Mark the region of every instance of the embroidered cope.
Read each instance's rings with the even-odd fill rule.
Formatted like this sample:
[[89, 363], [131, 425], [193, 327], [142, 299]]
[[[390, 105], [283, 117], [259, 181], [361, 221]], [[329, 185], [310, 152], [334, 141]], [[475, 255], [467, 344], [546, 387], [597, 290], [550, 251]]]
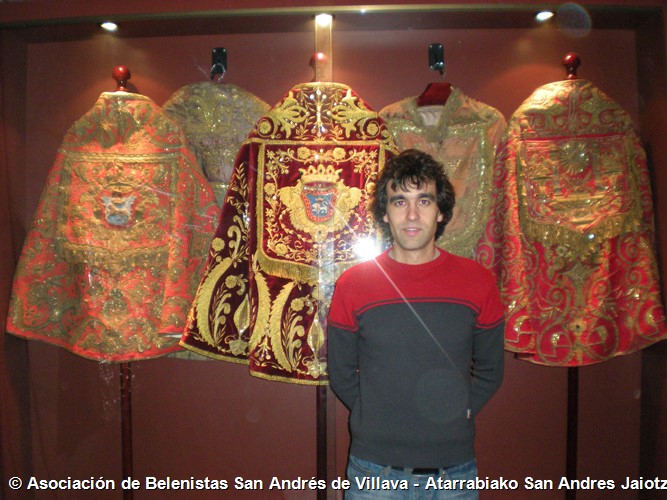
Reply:
[[185, 138], [174, 122], [165, 117], [151, 99], [137, 94], [115, 92], [102, 94], [90, 111], [73, 124], [65, 136], [50, 172], [20, 257], [14, 280], [7, 327], [9, 333], [58, 345], [74, 353], [94, 360], [120, 362], [159, 356], [180, 349], [178, 342], [200, 275], [218, 211], [213, 193], [196, 166], [194, 156], [185, 146]]
[[326, 383], [325, 322], [334, 282], [341, 271], [359, 261], [354, 245], [368, 237], [376, 237], [373, 221], [367, 207], [380, 167], [395, 148], [383, 121], [348, 87], [342, 84], [317, 82], [297, 85], [259, 121], [239, 152], [216, 234], [211, 246], [206, 270], [190, 313], [181, 344], [189, 350], [218, 359], [249, 364], [250, 373], [256, 377], [293, 383], [314, 385]]
[[416, 97], [409, 97], [383, 108], [380, 113], [400, 150], [414, 148], [428, 153], [444, 165], [447, 174], [455, 189], [456, 201], [452, 219], [447, 225], [443, 234], [436, 243], [439, 247], [461, 256], [473, 257], [475, 248], [484, 231], [489, 216], [492, 194], [493, 167], [496, 149], [500, 142], [507, 122], [498, 110], [467, 96], [458, 88], [452, 87], [451, 93], [444, 105], [418, 106]]
[[267, 103], [251, 93], [233, 84], [227, 83], [200, 82], [185, 86], [175, 92], [162, 107], [163, 111], [181, 126], [193, 151], [221, 206], [231, 177], [236, 156], [243, 142], [253, 128], [258, 119], [266, 113], [270, 107]]
[[576, 366], [601, 362], [618, 355], [629, 354], [667, 337], [655, 255], [652, 205], [646, 157], [629, 116], [613, 101], [587, 80], [568, 80], [541, 86], [521, 105], [509, 120], [506, 141], [496, 166], [494, 212], [478, 255], [479, 260], [496, 271], [507, 312], [506, 348], [522, 359], [545, 365]]

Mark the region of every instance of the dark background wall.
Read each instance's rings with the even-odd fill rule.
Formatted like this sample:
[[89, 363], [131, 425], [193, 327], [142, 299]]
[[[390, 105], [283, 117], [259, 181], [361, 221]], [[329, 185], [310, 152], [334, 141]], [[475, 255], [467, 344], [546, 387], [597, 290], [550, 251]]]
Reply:
[[[228, 50], [229, 68], [224, 81], [240, 85], [273, 105], [294, 85], [314, 78], [308, 62], [315, 49], [311, 14], [256, 11], [246, 16], [203, 19], [199, 25], [181, 13], [180, 19], [142, 20], [123, 25], [118, 35], [97, 33], [88, 18], [54, 22], [60, 18], [82, 16], [75, 8], [45, 13], [42, 1], [0, 5], [2, 95], [0, 149], [0, 222], [4, 237], [0, 239], [0, 320], [3, 325], [15, 262], [60, 141], [70, 125], [91, 107], [101, 92], [116, 89], [110, 73], [119, 63], [131, 68], [131, 88], [162, 104], [181, 86], [209, 78], [211, 48], [223, 46]], [[565, 78], [561, 60], [568, 51], [576, 51], [583, 61], [578, 76], [592, 80], [631, 114], [651, 152], [659, 246], [664, 277], [667, 236], [665, 226], [667, 179], [664, 64], [665, 43], [661, 2], [649, 2], [639, 11], [628, 1], [607, 10], [597, 7], [600, 24], [576, 37], [552, 25], [539, 27], [526, 23], [521, 2], [506, 2], [492, 10], [496, 18], [470, 7], [460, 15], [394, 13], [362, 19], [343, 13], [335, 18], [333, 37], [333, 80], [350, 85], [374, 110], [421, 91], [440, 76], [428, 69], [427, 44], [438, 41], [445, 46], [446, 78], [467, 94], [497, 108], [507, 117], [540, 85]], [[666, 449], [667, 433], [665, 346], [659, 345], [641, 352], [577, 370], [576, 399], [568, 369], [535, 366], [508, 356], [505, 385], [478, 418], [478, 460], [481, 477], [515, 479], [522, 485], [526, 477], [559, 481], [576, 458], [578, 477], [624, 482], [626, 477], [667, 477]], [[234, 498], [258, 498], [258, 493], [233, 489], [234, 477], [257, 480], [310, 478], [317, 474], [318, 453], [317, 436], [321, 430], [316, 389], [254, 379], [244, 366], [215, 361], [194, 361], [166, 358], [132, 363], [131, 388], [134, 478], [226, 478]], [[1, 488], [7, 498], [93, 498], [90, 493], [12, 490], [6, 488], [9, 477], [52, 479], [103, 477], [120, 483], [122, 470], [120, 374], [118, 365], [91, 362], [52, 346], [2, 335], [0, 364]], [[330, 477], [343, 476], [348, 442], [345, 409], [330, 397], [327, 433]], [[143, 488], [134, 492], [134, 498], [191, 498], [198, 494], [175, 491], [149, 491]], [[265, 491], [261, 498], [315, 499], [315, 491]], [[517, 492], [482, 494], [482, 498], [525, 498], [531, 494], [521, 487]], [[533, 493], [538, 498], [566, 498], [568, 493], [558, 489]], [[579, 491], [576, 498], [606, 498], [605, 491]], [[96, 493], [94, 498], [121, 498], [119, 490]], [[638, 492], [616, 491], [617, 498], [640, 498]], [[147, 13], [156, 11], [160, 2], [142, 2]], [[578, 414], [567, 414], [572, 402], [578, 403]], [[517, 12], [507, 14], [504, 7], [517, 5]], [[91, 3], [101, 15], [104, 2]], [[46, 22], [19, 21], [46, 17]]]

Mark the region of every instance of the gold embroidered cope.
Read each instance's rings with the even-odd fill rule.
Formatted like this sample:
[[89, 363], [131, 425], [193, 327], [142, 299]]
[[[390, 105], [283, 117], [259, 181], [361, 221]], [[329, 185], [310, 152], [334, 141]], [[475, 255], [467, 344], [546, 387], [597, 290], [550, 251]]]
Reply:
[[655, 252], [652, 200], [645, 153], [628, 114], [590, 81], [577, 79], [548, 84], [539, 88], [518, 108], [509, 121], [504, 146], [498, 156], [494, 179], [494, 210], [478, 258], [496, 271], [507, 314], [506, 348], [522, 359], [541, 364], [560, 366], [577, 366], [601, 362], [616, 356], [632, 353], [667, 337]]
[[388, 156], [395, 153], [395, 147], [382, 119], [363, 102], [353, 90], [343, 84], [317, 82], [297, 85], [258, 122], [239, 152], [216, 234], [211, 246], [207, 267], [191, 310], [181, 344], [189, 350], [217, 359], [250, 364], [250, 374], [262, 378], [300, 384], [319, 385], [327, 381], [325, 340], [326, 314], [335, 280], [342, 271], [360, 259], [355, 250], [357, 242], [377, 237], [368, 207], [378, 172]]

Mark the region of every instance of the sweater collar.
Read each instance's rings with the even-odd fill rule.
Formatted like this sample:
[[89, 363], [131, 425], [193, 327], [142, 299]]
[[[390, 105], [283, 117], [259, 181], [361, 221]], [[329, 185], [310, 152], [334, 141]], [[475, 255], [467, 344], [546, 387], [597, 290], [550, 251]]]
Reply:
[[378, 264], [382, 267], [395, 272], [404, 273], [425, 273], [430, 272], [446, 263], [450, 254], [442, 249], [436, 248], [439, 253], [438, 257], [428, 262], [421, 264], [407, 264], [396, 261], [389, 256], [390, 249], [386, 250], [376, 258]]

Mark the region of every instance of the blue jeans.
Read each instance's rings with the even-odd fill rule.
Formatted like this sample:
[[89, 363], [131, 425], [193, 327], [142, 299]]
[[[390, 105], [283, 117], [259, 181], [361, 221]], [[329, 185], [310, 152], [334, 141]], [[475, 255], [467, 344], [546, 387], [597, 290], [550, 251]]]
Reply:
[[478, 500], [478, 493], [476, 489], [451, 489], [454, 480], [475, 480], [477, 476], [477, 468], [475, 460], [462, 464], [442, 469], [439, 474], [425, 475], [414, 474], [409, 470], [396, 470], [390, 466], [378, 465], [350, 455], [347, 470], [347, 478], [351, 484], [345, 495], [345, 500], [372, 500], [376, 499], [389, 500], [448, 500], [452, 499], [461, 500]]

